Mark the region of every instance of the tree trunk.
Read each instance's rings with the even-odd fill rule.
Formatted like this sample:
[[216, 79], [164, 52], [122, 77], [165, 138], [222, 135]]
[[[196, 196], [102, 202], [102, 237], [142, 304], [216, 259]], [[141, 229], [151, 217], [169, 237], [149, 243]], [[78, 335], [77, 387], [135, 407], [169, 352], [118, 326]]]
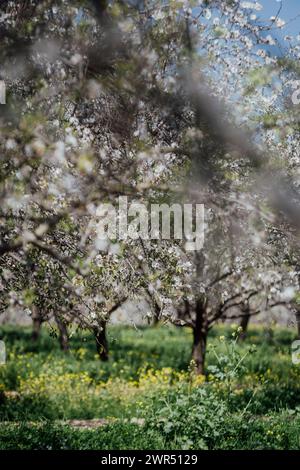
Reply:
[[65, 352], [69, 351], [69, 340], [67, 327], [65, 323], [59, 316], [60, 315], [55, 315], [55, 319], [59, 332], [59, 342], [61, 350]]
[[103, 361], [107, 361], [109, 358], [109, 354], [107, 337], [106, 332], [106, 322], [104, 321], [100, 323], [99, 328], [95, 329], [96, 348], [100, 358]]
[[157, 326], [159, 324], [160, 318], [160, 310], [156, 309], [155, 310], [153, 317], [153, 326]]
[[193, 330], [193, 337], [192, 358], [195, 364], [195, 370], [196, 374], [200, 375], [204, 375], [204, 367], [205, 363], [206, 349], [208, 330], [205, 319], [205, 311], [201, 301], [197, 303], [196, 310], [196, 317], [195, 324]]
[[207, 332], [206, 334], [202, 333], [199, 335], [195, 328], [193, 330], [193, 339], [192, 358], [195, 364], [195, 371], [197, 375], [204, 375], [205, 356], [206, 354]]
[[42, 322], [41, 315], [40, 315], [38, 307], [35, 306], [35, 304], [32, 308], [32, 319], [33, 323], [32, 334], [32, 341], [36, 342], [39, 339], [40, 335]]
[[300, 339], [300, 310], [299, 312], [297, 311], [295, 315], [296, 318], [297, 332], [298, 339]]
[[242, 329], [241, 334], [240, 332], [239, 339], [244, 341], [247, 335], [247, 331], [250, 319], [250, 313], [245, 313], [242, 317], [241, 319], [240, 326]]

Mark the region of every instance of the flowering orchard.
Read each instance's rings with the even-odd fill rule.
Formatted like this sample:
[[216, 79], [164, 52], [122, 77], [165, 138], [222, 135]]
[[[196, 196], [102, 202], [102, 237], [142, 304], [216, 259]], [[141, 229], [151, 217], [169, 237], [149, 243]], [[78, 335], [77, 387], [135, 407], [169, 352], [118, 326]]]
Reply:
[[[228, 319], [249, 320], [250, 316], [266, 313], [279, 306], [291, 315], [298, 314], [299, 292], [299, 250], [298, 246], [299, 214], [299, 74], [300, 38], [288, 36], [277, 40], [276, 31], [284, 31], [285, 23], [279, 14], [266, 19], [260, 3], [235, 0], [120, 1], [23, 0], [19, 2], [2, 1], [0, 6], [1, 64], [1, 83], [5, 83], [5, 104], [0, 105], [1, 158], [0, 163], [0, 307], [3, 314], [25, 311], [32, 318], [34, 326], [33, 339], [38, 337], [42, 321], [56, 325], [62, 349], [68, 349], [69, 332], [75, 327], [93, 331], [101, 358], [108, 359], [107, 324], [113, 312], [131, 300], [146, 299], [148, 307], [140, 317], [192, 328], [192, 355], [197, 373], [204, 373], [208, 331], [216, 324]], [[188, 237], [172, 238], [173, 228], [169, 239], [145, 239], [142, 234], [148, 219], [132, 216], [136, 237], [100, 237], [97, 229], [101, 220], [100, 208], [104, 203], [115, 207], [121, 196], [138, 206], [204, 204], [204, 244], [193, 250], [187, 249]]]

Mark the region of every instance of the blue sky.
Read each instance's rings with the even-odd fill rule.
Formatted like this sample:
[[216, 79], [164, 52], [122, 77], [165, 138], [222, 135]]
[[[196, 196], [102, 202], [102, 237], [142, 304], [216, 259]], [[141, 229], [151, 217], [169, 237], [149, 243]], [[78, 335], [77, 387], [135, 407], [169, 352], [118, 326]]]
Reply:
[[[284, 34], [300, 34], [300, 16], [293, 21], [288, 22], [300, 14], [300, 0], [282, 0], [282, 9], [279, 16], [288, 23], [284, 30]], [[276, 14], [281, 4], [275, 0], [258, 0], [264, 7], [260, 14], [263, 18], [267, 18], [271, 16]]]

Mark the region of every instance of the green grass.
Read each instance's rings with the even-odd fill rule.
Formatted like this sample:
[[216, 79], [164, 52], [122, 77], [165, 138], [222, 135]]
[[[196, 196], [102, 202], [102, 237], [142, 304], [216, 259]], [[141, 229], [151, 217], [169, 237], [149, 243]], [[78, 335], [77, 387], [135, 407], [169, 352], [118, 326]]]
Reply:
[[[100, 362], [97, 356], [93, 337], [85, 332], [76, 333], [72, 336], [70, 353], [66, 355], [59, 350], [57, 339], [45, 328], [38, 343], [32, 343], [30, 329], [7, 326], [0, 328], [0, 339], [5, 340], [8, 360], [6, 365], [0, 366], [0, 449], [22, 448], [27, 449], [200, 449], [300, 449], [300, 366], [292, 365], [290, 349], [296, 331], [276, 328], [273, 332], [262, 327], [252, 327], [245, 342], [236, 344], [232, 328], [221, 326], [213, 330], [209, 339], [207, 362], [207, 380], [195, 377], [190, 362], [191, 332], [186, 329], [171, 327], [142, 328], [137, 331], [133, 328], [116, 326], [109, 329], [111, 356], [107, 363]], [[80, 429], [67, 425], [73, 419], [85, 420], [104, 419], [107, 424], [96, 429]], [[256, 352], [249, 352], [249, 345], [256, 345]]]

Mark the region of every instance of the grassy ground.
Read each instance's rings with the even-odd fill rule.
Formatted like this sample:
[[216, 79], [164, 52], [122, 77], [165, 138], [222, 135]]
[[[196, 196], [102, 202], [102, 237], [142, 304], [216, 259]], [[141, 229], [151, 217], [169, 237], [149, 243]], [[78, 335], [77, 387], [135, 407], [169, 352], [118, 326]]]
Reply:
[[0, 328], [0, 339], [5, 340], [8, 356], [7, 364], [0, 367], [0, 449], [296, 449], [300, 449], [300, 366], [292, 365], [290, 351], [291, 342], [296, 338], [293, 329], [276, 329], [272, 332], [261, 327], [251, 327], [247, 341], [237, 344], [234, 328], [217, 327], [210, 336], [206, 378], [195, 376], [189, 358], [192, 337], [188, 330], [169, 327], [146, 328], [138, 331], [127, 327], [110, 327], [111, 360], [102, 364], [96, 355], [93, 338], [86, 333], [75, 334], [71, 340], [71, 351], [67, 356], [59, 350], [57, 342], [45, 329], [38, 343], [31, 343], [30, 329], [6, 326]]

